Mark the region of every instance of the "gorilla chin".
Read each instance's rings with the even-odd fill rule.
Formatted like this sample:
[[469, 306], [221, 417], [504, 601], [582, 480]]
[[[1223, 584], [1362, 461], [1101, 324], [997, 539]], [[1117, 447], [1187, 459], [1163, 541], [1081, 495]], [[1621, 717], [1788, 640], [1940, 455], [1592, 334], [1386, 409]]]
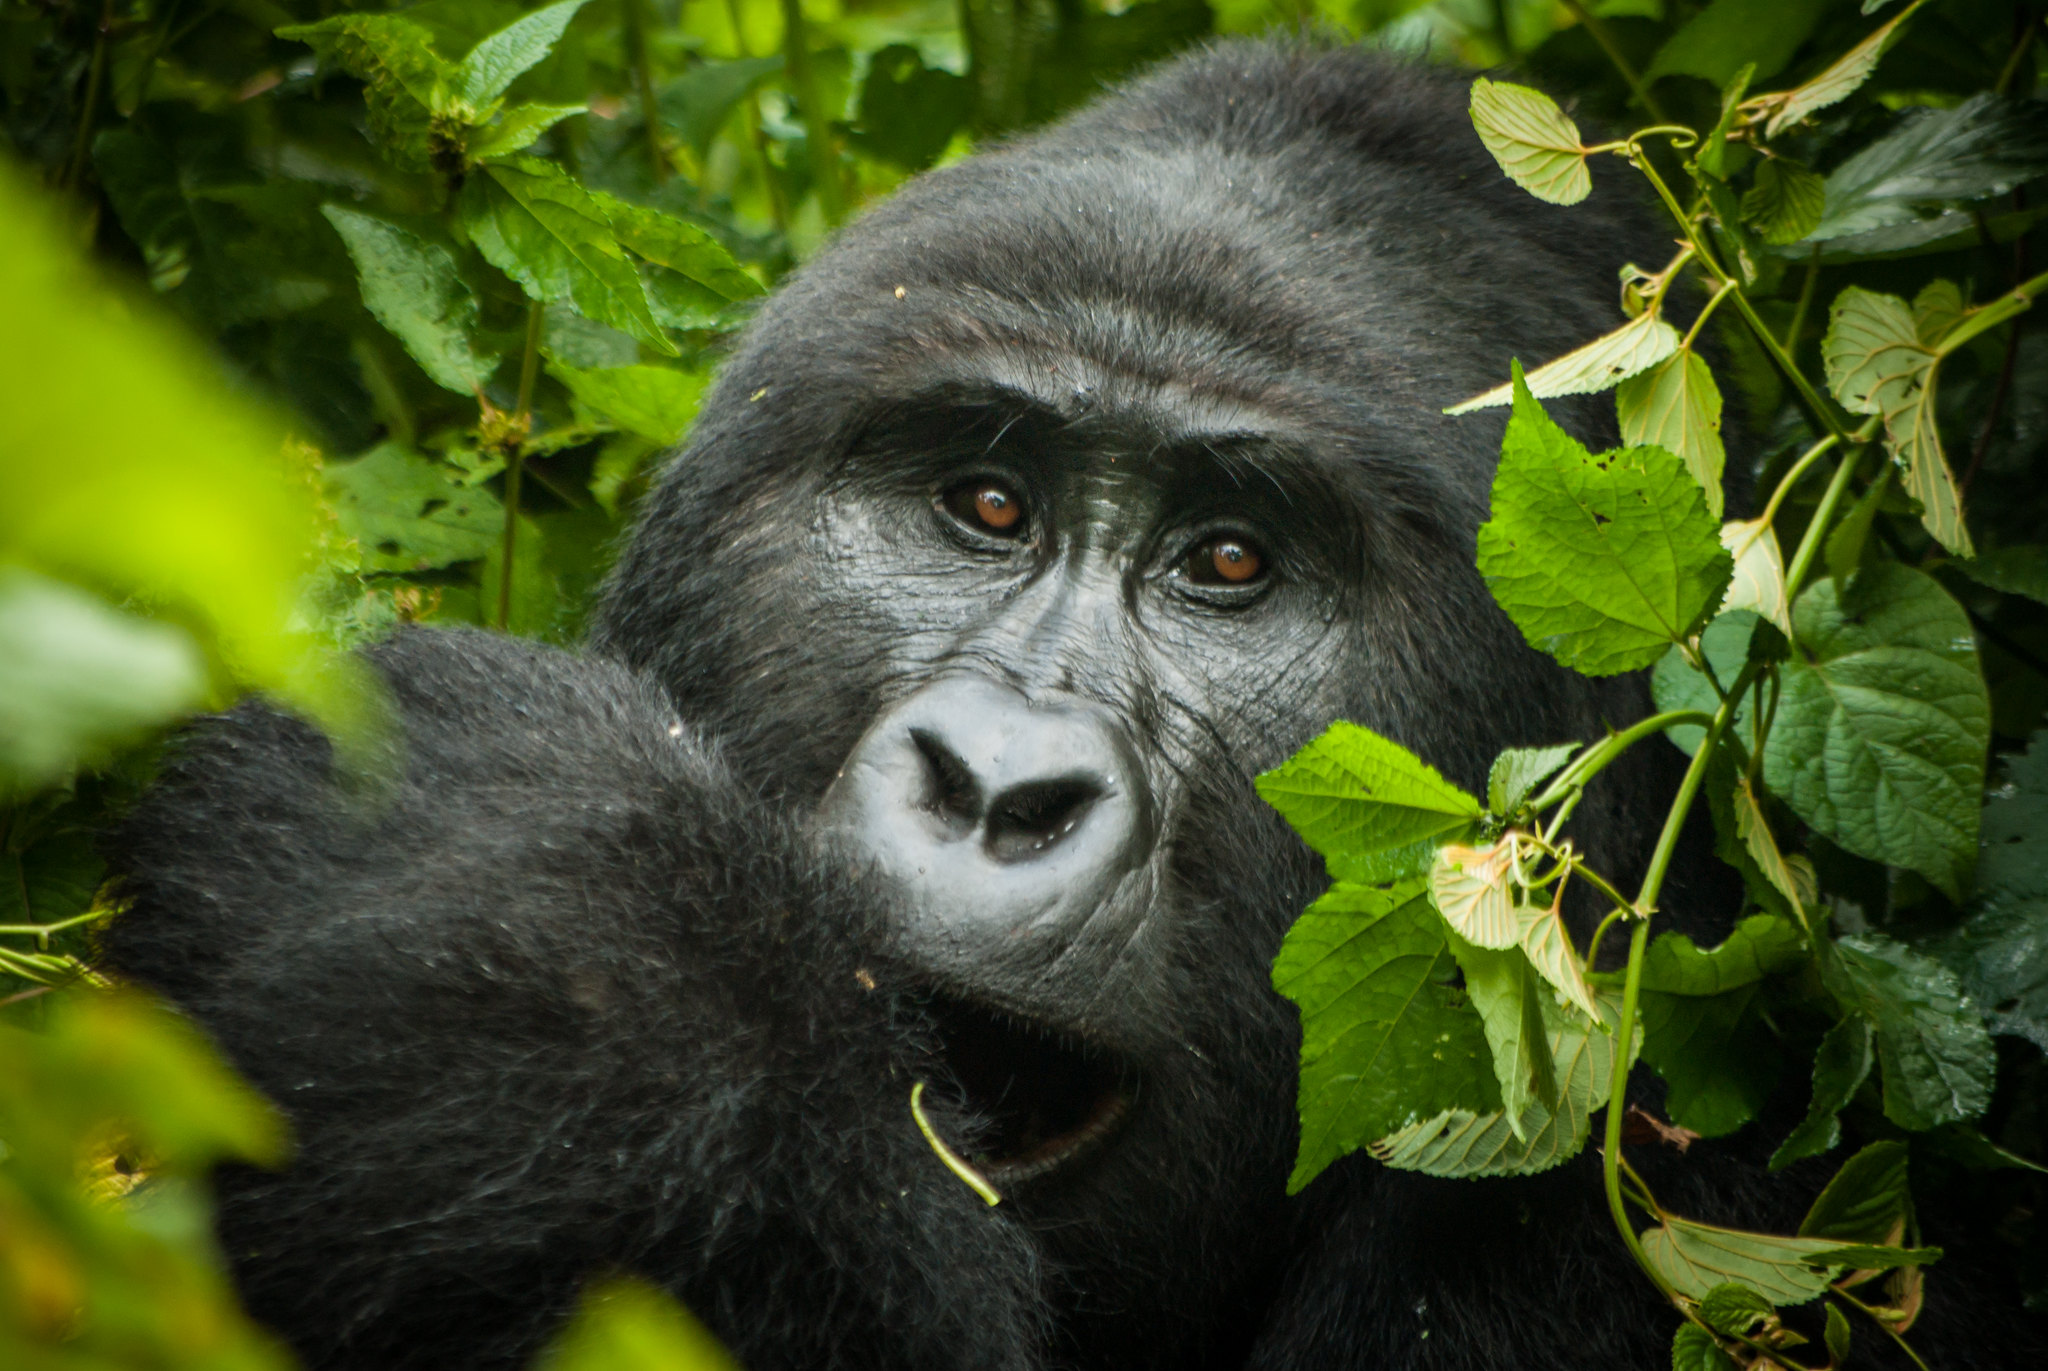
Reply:
[[[221, 1174], [219, 1235], [247, 1304], [314, 1368], [521, 1367], [601, 1271], [637, 1271], [684, 1299], [750, 1368], [1120, 1368], [1571, 1370], [1668, 1365], [1673, 1313], [1634, 1269], [1602, 1208], [1595, 1156], [1516, 1181], [1441, 1182], [1350, 1157], [1290, 1198], [1299, 1021], [1268, 980], [1283, 933], [1328, 877], [1251, 784], [1340, 717], [1398, 740], [1473, 791], [1499, 749], [1590, 738], [1645, 711], [1643, 681], [1577, 678], [1523, 644], [1473, 566], [1504, 420], [1440, 410], [1612, 326], [1614, 260], [1656, 251], [1635, 207], [1602, 188], [1567, 216], [1507, 184], [1471, 132], [1462, 79], [1354, 49], [1233, 42], [1176, 61], [1065, 122], [918, 179], [851, 225], [761, 309], [638, 516], [579, 656], [473, 632], [411, 630], [370, 651], [395, 712], [390, 755], [370, 776], [340, 774], [315, 730], [254, 703], [196, 727], [108, 846], [130, 908], [104, 936], [107, 965], [173, 999], [290, 1117], [300, 1146], [288, 1170]], [[1754, 1137], [1631, 1158], [1686, 1213], [1789, 1232], [1817, 1183], [1800, 1168], [1767, 1176]], [[1576, 825], [1599, 866], [1625, 880], [1670, 792], [1670, 758], [1639, 748], [1588, 795]], [[1980, 1281], [1952, 1254], [1915, 1334], [1951, 1365], [2041, 1365], [2031, 1333], [1975, 1304]], [[1682, 862], [1665, 887], [1666, 923], [1712, 941], [1734, 904]], [[1612, 403], [1591, 396], [1552, 409], [1595, 449], [1616, 444]], [[933, 1154], [922, 1121], [1008, 1195], [990, 1208]]]

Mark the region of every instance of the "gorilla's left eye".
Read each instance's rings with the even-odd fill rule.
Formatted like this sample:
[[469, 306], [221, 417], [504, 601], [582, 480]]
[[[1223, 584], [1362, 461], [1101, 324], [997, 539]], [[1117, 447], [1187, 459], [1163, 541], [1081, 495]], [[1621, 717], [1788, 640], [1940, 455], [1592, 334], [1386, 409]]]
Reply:
[[1017, 538], [1026, 532], [1025, 504], [1015, 490], [1005, 482], [989, 478], [977, 478], [947, 490], [939, 498], [939, 505], [962, 525], [976, 533], [1007, 539]]
[[1258, 582], [1265, 574], [1265, 557], [1253, 543], [1238, 535], [1224, 534], [1207, 538], [1190, 550], [1183, 565], [1183, 573], [1189, 581], [1202, 585], [1224, 587], [1248, 587]]

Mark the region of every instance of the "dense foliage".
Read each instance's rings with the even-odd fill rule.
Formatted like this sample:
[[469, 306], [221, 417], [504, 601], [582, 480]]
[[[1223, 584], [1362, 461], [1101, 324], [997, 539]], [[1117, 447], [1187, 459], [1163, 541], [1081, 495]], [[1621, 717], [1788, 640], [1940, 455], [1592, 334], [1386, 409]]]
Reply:
[[[658, 452], [685, 434], [724, 342], [762, 293], [858, 206], [981, 139], [1052, 117], [1131, 68], [1213, 33], [1309, 20], [1475, 66], [1508, 61], [1576, 102], [1569, 113], [1511, 78], [1474, 84], [1474, 129], [1512, 180], [1557, 207], [1585, 197], [1594, 158], [1628, 162], [1670, 216], [1672, 258], [1621, 267], [1615, 330], [1455, 408], [1513, 405], [1479, 569], [1530, 643], [1589, 675], [1652, 668], [1659, 715], [1620, 735], [1504, 754], [1481, 798], [1388, 741], [1343, 724], [1261, 782], [1337, 879], [1287, 940], [1274, 980], [1304, 1011], [1300, 1185], [1348, 1150], [1441, 1175], [1541, 1170], [1582, 1149], [1615, 1079], [1638, 1061], [1666, 1082], [1666, 1117], [1605, 1116], [1606, 1184], [1623, 1241], [1681, 1313], [1677, 1365], [1839, 1365], [1858, 1317], [1905, 1338], [1936, 1252], [1918, 1245], [1914, 1200], [1966, 1214], [2035, 1306], [2048, 1306], [2048, 1224], [2040, 1216], [2048, 1071], [2048, 329], [2029, 307], [2048, 281], [2040, 0], [1376, 0], [1272, 5], [1265, 0], [844, 0], [441, 0], [386, 10], [319, 0], [0, 0], [0, 89], [11, 156], [0, 173], [0, 915], [0, 1140], [0, 1350], [12, 1365], [278, 1365], [282, 1355], [239, 1316], [205, 1249], [203, 1172], [216, 1158], [281, 1156], [276, 1122], [173, 1027], [131, 1000], [78, 990], [101, 877], [91, 830], [144, 776], [167, 725], [254, 686], [324, 720], [345, 747], [378, 720], [340, 650], [404, 621], [473, 622], [568, 641]], [[1811, 1106], [1770, 1163], [1847, 1156], [1799, 1234], [1738, 1234], [1659, 1206], [1621, 1151], [1751, 1128], [1774, 1089], [1810, 1078]], [[1582, 787], [1627, 748], [1676, 746], [1693, 757], [1652, 865], [1631, 894], [1585, 863], [1565, 829]], [[1719, 948], [1656, 931], [1656, 903], [1681, 819], [1702, 796], [1750, 906]], [[563, 1344], [564, 1367], [710, 1355], [660, 1302], [624, 1288]], [[1594, 456], [1544, 415], [1541, 398], [1613, 389], [1626, 448]], [[1568, 880], [1599, 890], [1626, 958], [1577, 945], [1559, 913]], [[1754, 519], [1722, 519], [1727, 464], [1755, 488]], [[1821, 1346], [1800, 1345], [1777, 1311], [1803, 1306]]]

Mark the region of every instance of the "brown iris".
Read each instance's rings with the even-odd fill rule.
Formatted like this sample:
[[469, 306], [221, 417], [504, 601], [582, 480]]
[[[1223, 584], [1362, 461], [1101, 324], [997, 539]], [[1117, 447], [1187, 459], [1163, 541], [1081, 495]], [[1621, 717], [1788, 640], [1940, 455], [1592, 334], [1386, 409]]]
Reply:
[[998, 481], [982, 480], [967, 483], [948, 492], [942, 499], [943, 506], [958, 520], [977, 531], [1007, 537], [1014, 536], [1022, 531], [1024, 508], [1022, 500], [1007, 486]]
[[1243, 539], [1227, 535], [1210, 539], [1196, 547], [1189, 555], [1187, 574], [1199, 584], [1244, 585], [1257, 579], [1263, 573], [1263, 558], [1256, 548]]

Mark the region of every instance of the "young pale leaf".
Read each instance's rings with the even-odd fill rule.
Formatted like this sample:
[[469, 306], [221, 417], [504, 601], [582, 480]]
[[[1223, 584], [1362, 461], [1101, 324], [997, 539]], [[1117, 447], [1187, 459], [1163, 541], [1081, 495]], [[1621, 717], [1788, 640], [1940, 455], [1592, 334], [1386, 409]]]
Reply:
[[355, 263], [364, 305], [401, 343], [432, 381], [466, 396], [479, 391], [497, 367], [500, 357], [475, 345], [479, 306], [473, 293], [457, 272], [455, 259], [448, 249], [391, 222], [331, 203], [321, 211], [341, 237]]
[[1528, 1141], [1531, 1108], [1554, 1109], [1558, 1103], [1557, 1072], [1534, 973], [1526, 957], [1518, 949], [1494, 950], [1471, 944], [1453, 933], [1449, 937], [1450, 948], [1463, 974], [1466, 991], [1481, 1021], [1508, 1126], [1518, 1141]]
[[1452, 1108], [1484, 1113], [1500, 1108], [1489, 1051], [1477, 1014], [1455, 985], [1456, 969], [1441, 925], [1418, 878], [1388, 889], [1340, 883], [1309, 907], [1289, 932], [1273, 968], [1274, 988], [1300, 1007], [1303, 1033], [1299, 1098], [1302, 1142], [1287, 1189], [1296, 1193], [1337, 1158], [1414, 1121]]
[[1901, 298], [1850, 286], [1836, 297], [1822, 350], [1831, 392], [1852, 413], [1882, 415], [1888, 447], [1899, 464], [1907, 491], [1923, 505], [1922, 521], [1930, 533], [1948, 549], [1966, 557], [1973, 552], [1952, 475], [1943, 452], [1936, 423], [1935, 396], [1939, 350], [1923, 341], [1914, 314]]
[[1309, 845], [1328, 860], [1340, 861], [1430, 844], [1418, 853], [1421, 865], [1426, 865], [1437, 843], [1466, 835], [1483, 813], [1479, 802], [1406, 749], [1355, 724], [1339, 721], [1281, 766], [1256, 778], [1257, 793], [1286, 818]]
[[1498, 950], [1516, 946], [1520, 938], [1514, 903], [1514, 869], [1522, 836], [1511, 832], [1483, 849], [1449, 843], [1438, 851], [1429, 876], [1431, 899], [1450, 927], [1463, 938], [1483, 948]]
[[1522, 804], [1536, 787], [1560, 769], [1578, 749], [1578, 743], [1569, 743], [1546, 747], [1505, 749], [1496, 758], [1490, 770], [1488, 785], [1488, 807], [1495, 815], [1506, 815]]
[[1918, 222], [1918, 207], [1936, 202], [1968, 202], [2002, 194], [2048, 172], [2048, 128], [2033, 98], [2002, 96], [1987, 90], [1949, 111], [1915, 107], [1901, 112], [1891, 130], [1843, 162], [1825, 179], [1826, 210], [1811, 237], [1829, 241], [1894, 225]]
[[1694, 1324], [1687, 1322], [1680, 1324], [1674, 1334], [1671, 1359], [1672, 1371], [1736, 1371], [1736, 1364], [1719, 1346], [1712, 1334]]
[[664, 447], [678, 441], [693, 421], [708, 384], [708, 376], [659, 366], [583, 369], [552, 361], [548, 369], [569, 388], [578, 406], [610, 427], [643, 436]]
[[452, 84], [454, 95], [473, 110], [482, 110], [500, 98], [512, 81], [545, 58], [586, 0], [563, 0], [531, 12], [478, 42], [457, 67]]
[[1748, 609], [1773, 624], [1789, 637], [1793, 631], [1781, 552], [1772, 524], [1761, 519], [1749, 521], [1733, 521], [1723, 525], [1719, 537], [1735, 563], [1732, 578], [1717, 615]]
[[1826, 1238], [1845, 1245], [1896, 1246], [1905, 1235], [1911, 1215], [1911, 1198], [1908, 1180], [1909, 1147], [1903, 1141], [1889, 1140], [1868, 1145], [1845, 1162], [1812, 1203], [1798, 1230], [1800, 1236]]
[[1620, 382], [1616, 392], [1617, 414], [1625, 446], [1654, 446], [1676, 454], [1701, 486], [1709, 512], [1719, 519], [1723, 509], [1724, 444], [1720, 434], [1722, 398], [1707, 362], [1691, 349], [1682, 348], [1654, 366]]
[[1781, 1058], [1774, 1038], [1756, 1010], [1757, 988], [1766, 977], [1795, 969], [1805, 958], [1802, 935], [1791, 923], [1773, 916], [1757, 915], [1743, 921], [1719, 947], [1703, 952], [1681, 933], [1657, 937], [1645, 959], [1642, 985], [1643, 1059], [1668, 1082], [1666, 1108], [1673, 1121], [1708, 1137], [1728, 1134], [1755, 1116], [1776, 1080]]
[[618, 244], [608, 216], [593, 197], [556, 165], [527, 157], [488, 164], [466, 182], [462, 194], [462, 217], [469, 236], [486, 258], [520, 284], [531, 299], [570, 302], [583, 316], [626, 333], [673, 357], [678, 352], [654, 322], [638, 272]]
[[1821, 221], [1827, 187], [1822, 178], [1797, 163], [1784, 158], [1772, 158], [1758, 168], [1753, 187], [1742, 197], [1741, 218], [1768, 244], [1781, 247], [1807, 239]]
[[1578, 129], [1551, 98], [1529, 87], [1481, 78], [1475, 81], [1470, 96], [1470, 117], [1483, 143], [1509, 178], [1540, 199], [1562, 206], [1584, 201], [1591, 189], [1591, 175]]
[[[1660, 363], [1677, 351], [1681, 340], [1676, 330], [1657, 315], [1645, 313], [1607, 334], [1526, 374], [1528, 393], [1540, 398], [1599, 392]], [[1513, 380], [1444, 410], [1448, 416], [1511, 403], [1517, 382]]]
[[1590, 1133], [1592, 1112], [1608, 1101], [1619, 1012], [1619, 997], [1601, 1000], [1604, 1033], [1557, 1009], [1549, 995], [1539, 995], [1556, 1075], [1558, 1104], [1554, 1111], [1537, 1102], [1528, 1107], [1517, 1133], [1501, 1110], [1452, 1109], [1381, 1139], [1368, 1149], [1377, 1160], [1390, 1167], [1450, 1178], [1531, 1174], [1551, 1169], [1578, 1154]]
[[1918, 871], [1953, 896], [1959, 893], [1976, 855], [1978, 808], [1990, 728], [1989, 703], [1967, 617], [1931, 577], [1895, 563], [1883, 563], [1860, 572], [1844, 593], [1832, 579], [1814, 582], [1795, 606], [1796, 650], [1782, 668], [1782, 694], [1764, 755], [1765, 782], [1814, 828], [1857, 855]]
[[1523, 907], [1516, 911], [1520, 934], [1520, 945], [1536, 973], [1570, 1004], [1591, 1021], [1598, 1021], [1599, 1013], [1583, 962], [1572, 942], [1563, 918], [1562, 903], [1563, 888], [1560, 883], [1556, 901], [1548, 908]]
[[1811, 1103], [1803, 1120], [1772, 1155], [1768, 1168], [1776, 1171], [1800, 1160], [1825, 1153], [1840, 1142], [1839, 1114], [1868, 1076], [1876, 1060], [1873, 1031], [1868, 1019], [1854, 1013], [1836, 1024], [1823, 1038], [1815, 1058]]
[[1996, 1073], [1996, 1052], [1977, 1012], [1948, 968], [1879, 934], [1860, 934], [1842, 938], [1833, 945], [1836, 954], [1822, 959], [1823, 982], [1844, 1009], [1870, 1019], [1878, 1041], [1886, 1116], [1901, 1127], [1917, 1131], [1977, 1117], [1989, 1104]]
[[494, 123], [473, 136], [467, 148], [467, 156], [474, 161], [511, 155], [528, 147], [545, 131], [563, 119], [586, 112], [586, 105], [554, 105], [529, 103], [515, 106], [502, 112]]
[[1478, 532], [1478, 565], [1491, 591], [1531, 644], [1587, 675], [1609, 675], [1646, 667], [1702, 620], [1728, 584], [1731, 566], [1701, 488], [1674, 455], [1645, 446], [1592, 456], [1546, 416], [1517, 374], [1517, 393], [1492, 494], [1492, 517]]
[[1776, 1306], [1798, 1305], [1818, 1296], [1829, 1284], [1828, 1270], [1808, 1265], [1808, 1261], [1838, 1245], [1828, 1240], [1790, 1237], [1726, 1229], [1671, 1216], [1642, 1235], [1643, 1256], [1679, 1295], [1699, 1301], [1721, 1284], [1736, 1283], [1752, 1288]]
[[1901, 27], [1927, 0], [1912, 0], [1911, 4], [1810, 80], [1791, 90], [1766, 99], [1762, 107], [1769, 115], [1765, 136], [1773, 139], [1792, 125], [1848, 97], [1870, 77], [1884, 53], [1900, 34]]
[[[1660, 712], [1687, 710], [1712, 714], [1718, 708], [1721, 698], [1713, 683], [1691, 665], [1680, 648], [1674, 645], [1658, 662], [1652, 676], [1652, 696]], [[1715, 617], [1700, 634], [1700, 651], [1724, 691], [1732, 685], [1748, 660], [1749, 646], [1759, 618], [1752, 610], [1735, 610]], [[1705, 726], [1688, 724], [1668, 728], [1665, 735], [1688, 756], [1695, 754], [1705, 735]], [[1737, 737], [1748, 737], [1753, 698], [1744, 698], [1729, 727]]]
[[1726, 1283], [1713, 1288], [1700, 1300], [1698, 1310], [1701, 1318], [1717, 1330], [1732, 1337], [1748, 1334], [1755, 1324], [1775, 1313], [1775, 1307], [1758, 1292], [1737, 1283]]

